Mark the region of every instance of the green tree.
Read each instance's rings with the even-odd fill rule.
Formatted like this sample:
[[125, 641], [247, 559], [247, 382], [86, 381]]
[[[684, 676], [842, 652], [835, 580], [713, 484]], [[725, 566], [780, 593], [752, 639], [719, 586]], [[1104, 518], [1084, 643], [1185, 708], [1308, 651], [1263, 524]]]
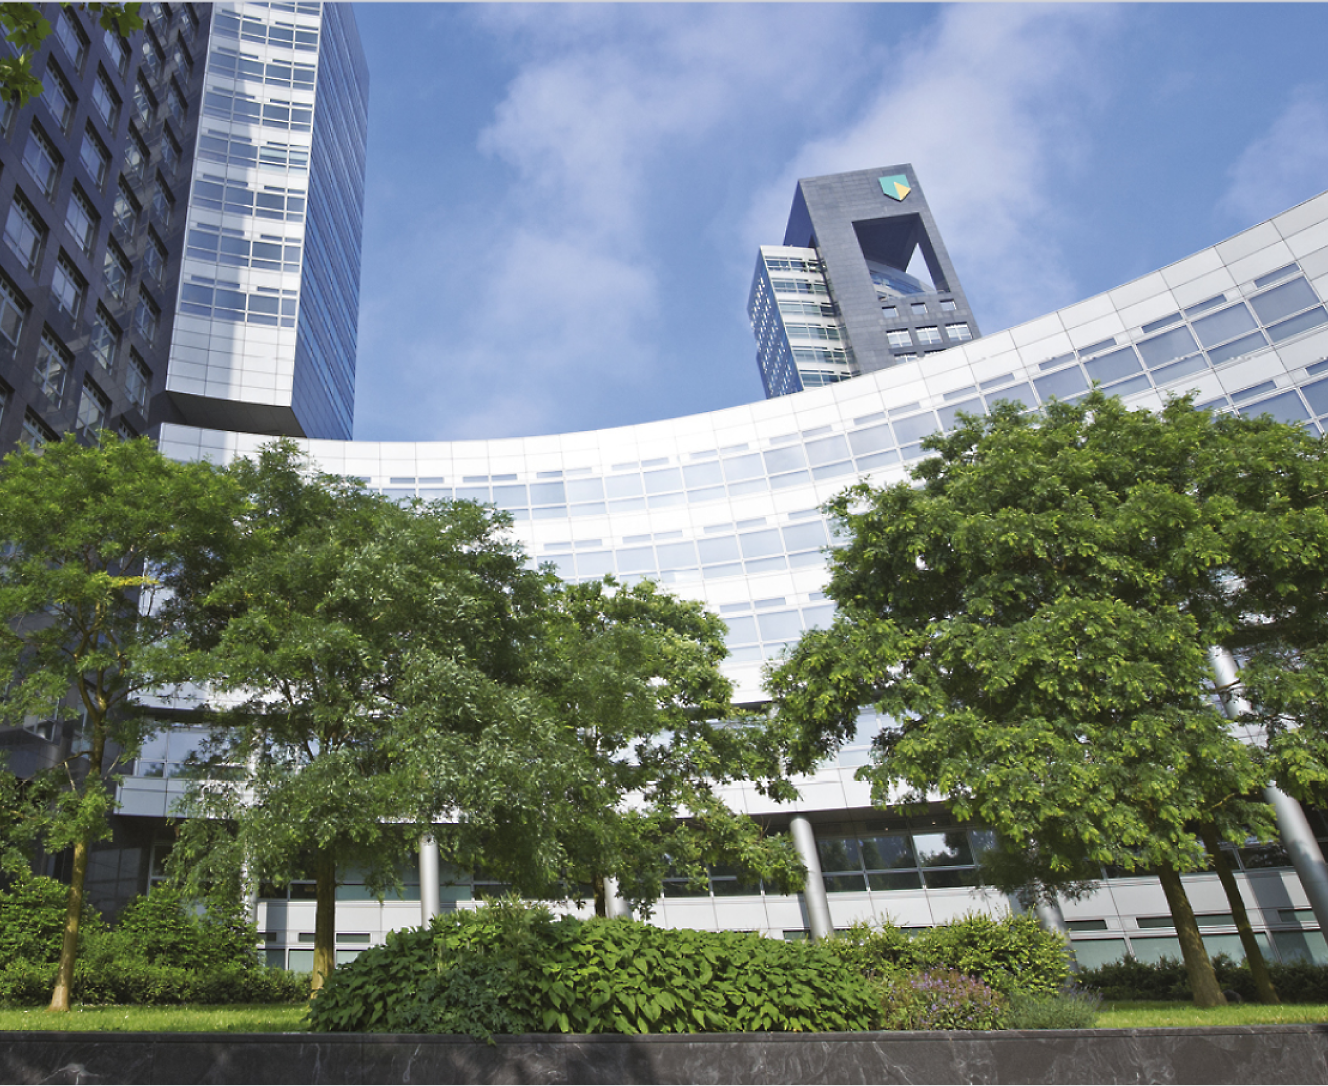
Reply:
[[1077, 405], [1053, 404], [1034, 417], [1002, 404], [989, 419], [964, 419], [952, 434], [927, 440], [934, 455], [913, 470], [914, 481], [883, 489], [854, 488], [830, 504], [848, 541], [834, 556], [828, 593], [840, 608], [831, 629], [808, 633], [770, 680], [801, 769], [850, 735], [859, 705], [873, 703], [896, 722], [877, 738], [873, 765], [864, 770], [882, 803], [900, 786], [945, 798], [957, 816], [991, 825], [1011, 849], [1030, 849], [1033, 869], [1046, 883], [1073, 882], [1101, 864], [1157, 874], [1169, 903], [1196, 1003], [1224, 1002], [1179, 875], [1206, 864], [1198, 827], [1208, 822], [1223, 841], [1273, 833], [1268, 807], [1251, 799], [1265, 783], [1256, 748], [1240, 743], [1211, 701], [1207, 649], [1232, 633], [1234, 553], [1227, 539], [1240, 507], [1220, 485], [1236, 450], [1247, 446], [1267, 424], [1210, 416], [1176, 400], [1159, 413], [1129, 410], [1096, 392]]
[[566, 741], [524, 681], [547, 592], [546, 578], [526, 568], [520, 551], [504, 536], [505, 522], [471, 503], [435, 503], [406, 509], [345, 479], [316, 474], [288, 444], [266, 448], [256, 462], [240, 461], [231, 468], [255, 506], [233, 567], [198, 608], [200, 643], [211, 643], [220, 729], [210, 764], [202, 767], [187, 810], [203, 817], [185, 822], [174, 858], [194, 888], [222, 885], [244, 866], [250, 879], [282, 883], [313, 872], [317, 897], [312, 986], [318, 988], [335, 964], [335, 893], [338, 880], [354, 864], [378, 891], [392, 885], [423, 824], [451, 820], [445, 843], [448, 859], [469, 867], [480, 861], [485, 840], [499, 833], [512, 839], [507, 858], [543, 872], [557, 866], [545, 827], [549, 788], [569, 766], [559, 753]]
[[32, 718], [76, 721], [76, 741], [59, 775], [62, 783], [43, 829], [47, 851], [73, 850], [61, 961], [50, 1009], [68, 1011], [90, 845], [107, 837], [115, 768], [133, 753], [151, 722], [142, 699], [192, 678], [199, 657], [187, 649], [185, 611], [178, 593], [184, 568], [206, 568], [226, 541], [240, 499], [237, 490], [209, 464], [178, 464], [163, 457], [147, 439], [123, 442], [107, 432], [98, 447], [83, 447], [71, 439], [9, 454], [0, 463], [0, 537], [9, 545], [0, 573], [0, 669], [11, 679], [0, 695], [0, 717], [13, 726]]
[[681, 600], [647, 580], [628, 587], [608, 579], [560, 587], [553, 595], [539, 675], [554, 718], [576, 735], [582, 786], [566, 797], [559, 828], [567, 855], [566, 891], [574, 896], [577, 883], [594, 887], [597, 914], [604, 915], [604, 876], [613, 875], [623, 898], [645, 912], [661, 896], [663, 878], [670, 873], [702, 877], [706, 865], [724, 864], [782, 887], [801, 887], [803, 868], [789, 839], [766, 836], [758, 822], [727, 807], [715, 788], [737, 781], [753, 781], [763, 793], [787, 800], [796, 796], [785, 778], [766, 718], [745, 718], [731, 703], [732, 687], [719, 668], [726, 655], [724, 622], [696, 602]]
[[[0, 30], [14, 50], [14, 54], [0, 59], [0, 97], [16, 99], [20, 106], [41, 95], [43, 88], [41, 81], [32, 71], [32, 58], [53, 29], [41, 12], [40, 5], [33, 3], [1, 3], [0, 8]], [[140, 13], [141, 3], [84, 3], [76, 5], [97, 16], [99, 25], [104, 29], [125, 36], [144, 27]], [[62, 3], [61, 7], [69, 7], [70, 3]]]

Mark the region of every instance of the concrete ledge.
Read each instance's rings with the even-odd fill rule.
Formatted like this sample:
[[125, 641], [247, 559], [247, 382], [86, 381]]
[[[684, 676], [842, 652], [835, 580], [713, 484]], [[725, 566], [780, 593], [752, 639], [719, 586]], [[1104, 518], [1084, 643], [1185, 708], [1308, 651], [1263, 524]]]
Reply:
[[623, 1084], [686, 1083], [1328, 1083], [1328, 1025], [1132, 1030], [789, 1034], [621, 1035], [525, 1035], [501, 1037], [491, 1046], [464, 1037], [372, 1034], [232, 1034], [106, 1033], [29, 1031], [0, 1034], [0, 1081], [11, 1083], [113, 1083], [136, 1084], [243, 1083], [590, 1083]]

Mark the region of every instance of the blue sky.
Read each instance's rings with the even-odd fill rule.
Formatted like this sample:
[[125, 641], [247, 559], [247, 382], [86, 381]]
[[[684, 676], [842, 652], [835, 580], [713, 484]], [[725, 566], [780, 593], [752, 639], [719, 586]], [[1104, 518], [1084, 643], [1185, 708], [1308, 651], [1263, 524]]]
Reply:
[[371, 3], [356, 6], [372, 79], [355, 437], [368, 440], [435, 440], [528, 435], [630, 424], [750, 402], [762, 396], [745, 305], [758, 245], [780, 243], [796, 178], [912, 161], [984, 334], [994, 332], [1119, 284], [1233, 234], [1328, 187], [1328, 6], [1318, 4], [1036, 5], [495, 5]]

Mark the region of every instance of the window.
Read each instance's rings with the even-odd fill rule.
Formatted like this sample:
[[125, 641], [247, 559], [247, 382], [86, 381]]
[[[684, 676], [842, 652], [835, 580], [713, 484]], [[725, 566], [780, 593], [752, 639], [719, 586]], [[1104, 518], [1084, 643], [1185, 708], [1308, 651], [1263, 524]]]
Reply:
[[164, 276], [167, 257], [167, 250], [156, 234], [150, 227], [143, 256], [144, 265], [147, 275], [159, 284], [164, 283]]
[[939, 328], [934, 326], [916, 328], [916, 334], [919, 342], [924, 345], [938, 344], [942, 342], [942, 337]]
[[187, 108], [184, 97], [176, 83], [172, 80], [167, 96], [167, 102], [169, 113], [179, 127], [183, 128], [186, 122]]
[[145, 129], [151, 127], [155, 119], [157, 106], [156, 99], [140, 74], [135, 83], [134, 101], [135, 113], [139, 121]]
[[91, 350], [95, 359], [108, 372], [113, 371], [115, 358], [120, 343], [121, 331], [105, 308], [100, 303], [97, 307], [90, 343]]
[[90, 125], [85, 131], [80, 154], [80, 161], [93, 179], [96, 186], [102, 187], [109, 171], [110, 155]]
[[174, 207], [174, 198], [160, 176], [158, 175], [152, 201], [152, 211], [163, 225], [169, 225], [171, 221]]
[[146, 414], [151, 382], [151, 373], [137, 352], [131, 350], [129, 363], [125, 377], [125, 390], [130, 402], [142, 412]]
[[16, 194], [8, 214], [4, 233], [5, 241], [30, 272], [36, 272], [40, 259], [42, 246], [47, 230], [26, 202]]
[[178, 73], [188, 82], [192, 78], [193, 70], [193, 59], [181, 39], [177, 38], [172, 49], [172, 56], [176, 64]]
[[927, 306], [925, 302], [916, 302], [911, 304], [910, 309], [914, 315], [926, 315], [928, 311]]
[[115, 241], [108, 242], [105, 256], [103, 270], [108, 289], [116, 299], [124, 299], [130, 272], [130, 263]]
[[42, 132], [35, 125], [30, 131], [23, 158], [24, 164], [37, 182], [40, 191], [49, 198], [53, 195], [56, 187], [61, 159]]
[[943, 299], [940, 303], [940, 307], [943, 312], [953, 312], [957, 310], [957, 305], [955, 301], [951, 299]]
[[150, 151], [131, 123], [126, 149], [125, 172], [132, 180], [140, 180], [144, 177], [150, 156]]
[[76, 432], [81, 436], [87, 438], [95, 437], [99, 431], [106, 428], [109, 419], [111, 403], [108, 397], [89, 379], [85, 378], [78, 410]]
[[164, 63], [164, 54], [152, 29], [147, 27], [140, 47], [143, 59], [141, 71], [145, 72], [152, 79], [158, 78], [161, 74]]
[[0, 136], [7, 136], [17, 113], [17, 99], [11, 96], [4, 99], [3, 104], [0, 108]]
[[25, 415], [20, 442], [33, 451], [38, 451], [42, 445], [55, 440], [54, 436], [42, 422], [32, 412], [27, 412]]
[[146, 291], [140, 288], [140, 293], [134, 316], [134, 327], [148, 346], [154, 343], [160, 324], [160, 309]]
[[28, 310], [27, 304], [7, 280], [0, 279], [0, 336], [13, 347], [17, 347], [24, 320]]
[[181, 151], [173, 136], [168, 129], [164, 129], [160, 143], [160, 147], [163, 166], [169, 174], [174, 174], [178, 169]]
[[190, 4], [185, 4], [183, 11], [183, 17], [180, 28], [180, 33], [185, 40], [192, 40], [198, 29], [199, 21]]
[[961, 342], [973, 339], [971, 330], [969, 326], [966, 322], [961, 322], [946, 325], [946, 334], [953, 342]]
[[892, 347], [911, 347], [911, 338], [908, 330], [887, 331], [887, 338], [888, 344]]
[[87, 54], [88, 46], [87, 38], [79, 27], [76, 19], [69, 10], [65, 8], [56, 24], [55, 33], [72, 63], [74, 70], [81, 71]]
[[49, 63], [43, 79], [42, 101], [47, 105], [59, 131], [67, 132], [73, 116], [76, 98], [69, 84], [53, 63]]
[[141, 208], [123, 178], [119, 182], [116, 199], [113, 208], [113, 213], [116, 226], [127, 235], [132, 234], [136, 227]]
[[126, 74], [131, 54], [129, 43], [114, 30], [106, 29], [103, 35], [104, 44], [115, 68], [122, 77]]
[[73, 264], [65, 254], [61, 253], [58, 259], [52, 285], [52, 293], [59, 309], [76, 319], [80, 310], [86, 288], [86, 283]]
[[76, 186], [73, 190], [66, 214], [66, 226], [81, 250], [86, 254], [90, 255], [94, 246], [98, 229], [99, 219], [90, 202]]
[[34, 376], [35, 381], [44, 394], [57, 403], [62, 399], [73, 360], [71, 354], [50, 331], [46, 330], [43, 334], [39, 348]]
[[121, 102], [112, 87], [108, 78], [104, 72], [99, 70], [96, 81], [92, 89], [92, 101], [95, 111], [112, 134], [116, 127]]

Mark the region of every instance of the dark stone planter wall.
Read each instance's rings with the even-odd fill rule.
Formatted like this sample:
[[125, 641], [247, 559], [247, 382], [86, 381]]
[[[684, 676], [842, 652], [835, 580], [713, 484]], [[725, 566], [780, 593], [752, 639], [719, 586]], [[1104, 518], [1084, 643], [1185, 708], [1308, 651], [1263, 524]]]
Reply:
[[7, 1083], [326, 1083], [760, 1083], [1328, 1083], [1328, 1025], [1141, 1030], [964, 1032], [942, 1033], [741, 1034], [627, 1037], [615, 1035], [531, 1035], [500, 1038], [491, 1046], [467, 1038], [402, 1035], [214, 1034], [19, 1032], [0, 1034], [0, 1081]]

